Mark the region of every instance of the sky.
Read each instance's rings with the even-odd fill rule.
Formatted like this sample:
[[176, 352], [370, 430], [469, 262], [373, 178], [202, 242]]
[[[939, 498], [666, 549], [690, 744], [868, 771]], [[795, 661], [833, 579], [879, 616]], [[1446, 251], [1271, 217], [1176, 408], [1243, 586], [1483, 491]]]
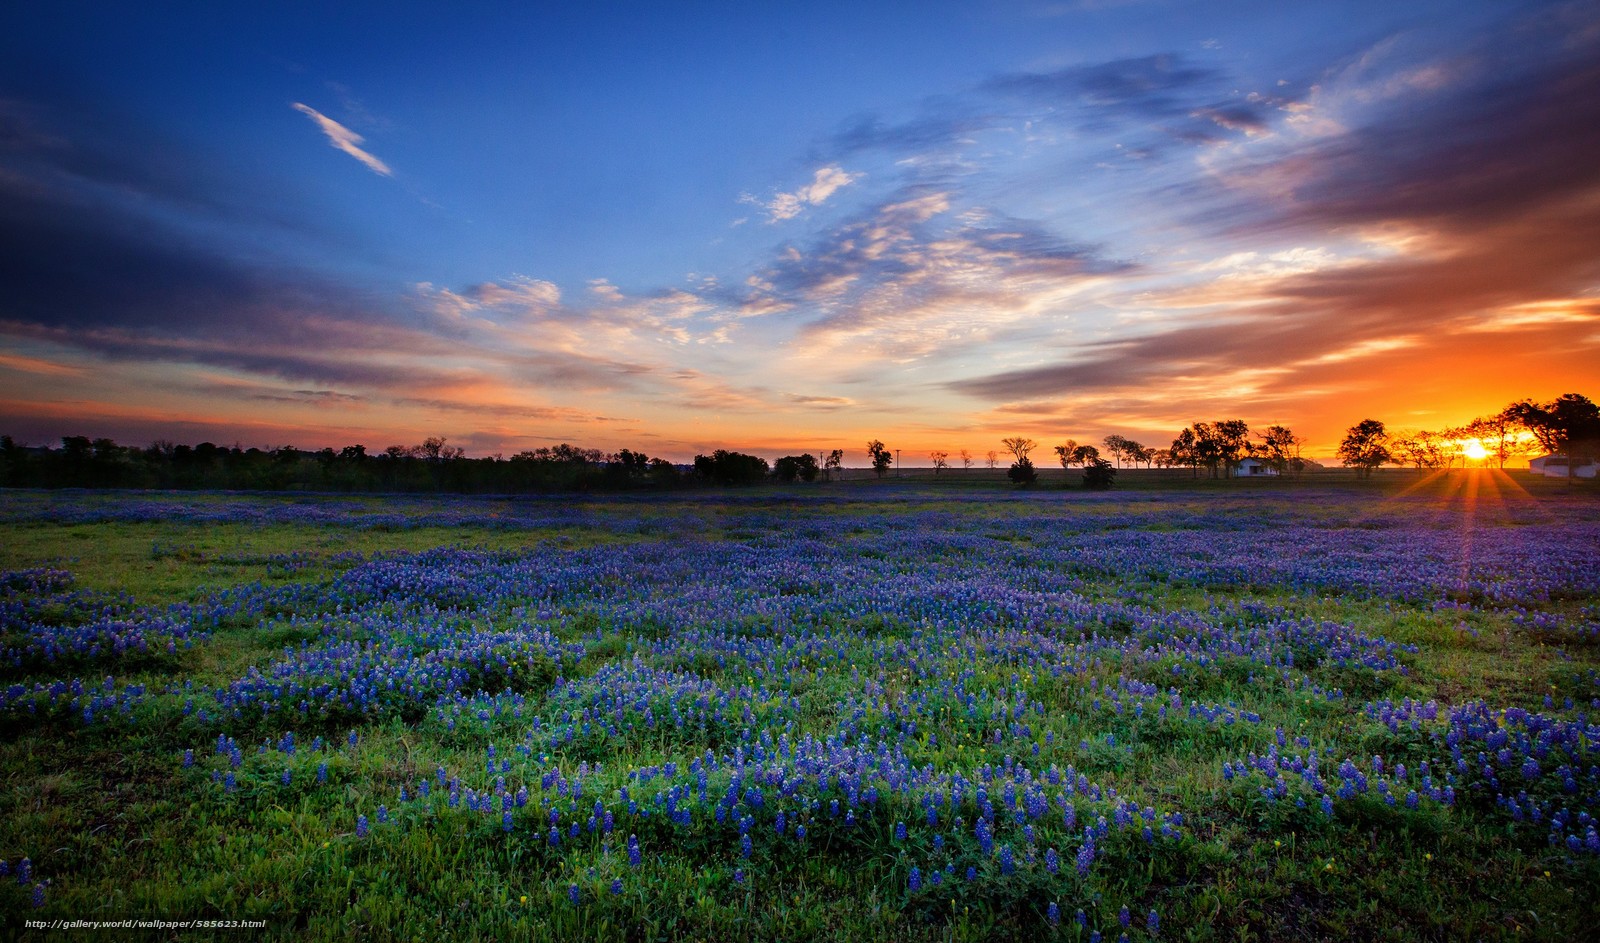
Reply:
[[1594, 3], [1037, 1], [984, 3], [104, 4], [21, 1], [0, 6], [0, 431], [35, 445], [66, 435], [304, 448], [409, 445], [439, 435], [473, 455], [505, 454], [563, 442], [683, 460], [718, 447], [774, 456], [839, 448], [857, 465], [870, 438], [919, 458], [931, 450], [986, 452], [1016, 434], [1050, 445], [1117, 434], [1159, 447], [1197, 419], [1287, 425], [1327, 456], [1348, 427], [1370, 416], [1396, 429], [1442, 429], [1523, 399], [1600, 393], [1600, 14]]

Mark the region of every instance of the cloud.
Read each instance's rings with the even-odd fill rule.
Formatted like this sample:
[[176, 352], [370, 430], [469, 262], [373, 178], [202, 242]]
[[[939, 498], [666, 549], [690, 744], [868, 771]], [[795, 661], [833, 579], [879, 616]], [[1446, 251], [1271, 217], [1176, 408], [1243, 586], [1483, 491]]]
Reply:
[[1164, 53], [1069, 67], [1045, 73], [1011, 73], [992, 78], [981, 87], [984, 91], [1120, 111], [1132, 111], [1146, 115], [1169, 115], [1186, 113], [1189, 109], [1187, 93], [1216, 83], [1223, 77], [1217, 69], [1192, 64], [1181, 54]]
[[826, 142], [828, 152], [848, 154], [871, 150], [883, 150], [898, 153], [919, 153], [950, 148], [971, 141], [973, 135], [993, 129], [1002, 123], [999, 117], [974, 110], [970, 105], [957, 101], [945, 101], [930, 105], [930, 113], [898, 122], [891, 122], [878, 115], [866, 115], [855, 118]]
[[1184, 313], [1178, 322], [1136, 336], [1073, 344], [1058, 361], [953, 380], [946, 388], [995, 403], [1049, 396], [1141, 398], [1158, 388], [1170, 397], [1208, 395], [1192, 383], [1254, 372], [1234, 390], [1242, 401], [1294, 397], [1298, 391], [1384, 389], [1397, 401], [1424, 401], [1446, 364], [1500, 360], [1497, 377], [1570, 375], [1574, 364], [1597, 355], [1592, 298], [1600, 276], [1600, 166], [1588, 158], [1600, 148], [1600, 30], [1575, 28], [1568, 9], [1506, 28], [1521, 40], [1441, 53], [1443, 62], [1386, 59], [1391, 74], [1434, 78], [1387, 81], [1372, 57], [1362, 58], [1359, 88], [1390, 88], [1394, 94], [1345, 96], [1334, 107], [1327, 89], [1310, 99], [1311, 107], [1338, 110], [1339, 127], [1238, 145], [1208, 167], [1211, 177], [1166, 197], [1206, 207], [1189, 222], [1236, 245], [1242, 241], [1262, 248], [1167, 268], [1167, 283], [1124, 301]]
[[331, 146], [353, 157], [376, 173], [383, 176], [392, 176], [392, 171], [385, 162], [359, 146], [365, 141], [364, 137], [307, 105], [297, 102], [292, 104], [293, 108], [308, 116], [325, 134]]
[[847, 172], [837, 165], [831, 165], [815, 170], [812, 182], [790, 193], [777, 193], [769, 200], [764, 202], [749, 194], [742, 195], [739, 201], [762, 207], [768, 213], [769, 224], [790, 219], [799, 215], [806, 207], [820, 205], [840, 189], [862, 178], [863, 174]]
[[739, 309], [745, 316], [785, 317], [799, 322], [799, 354], [846, 355], [851, 362], [874, 358], [903, 362], [933, 355], [947, 355], [992, 341], [1008, 327], [1064, 313], [1056, 307], [1097, 278], [1126, 267], [1098, 257], [1091, 248], [1065, 241], [1035, 222], [974, 210], [956, 213], [949, 191], [914, 186], [896, 193], [803, 249], [791, 245], [748, 281]]
[[469, 400], [454, 400], [416, 397], [394, 399], [394, 405], [407, 409], [426, 409], [449, 412], [461, 412], [505, 418], [586, 423], [610, 423], [639, 421], [631, 418], [605, 416], [567, 407], [488, 402], [475, 399]]
[[834, 411], [859, 408], [860, 404], [856, 399], [847, 397], [790, 393], [785, 393], [784, 398], [794, 404], [815, 410], [828, 411]]
[[434, 312], [447, 322], [458, 322], [468, 314], [494, 309], [532, 316], [551, 312], [559, 308], [561, 300], [560, 288], [553, 283], [520, 275], [515, 275], [507, 279], [483, 283], [466, 288], [458, 292], [426, 282], [418, 283], [414, 288]]
[[63, 376], [76, 377], [84, 375], [85, 371], [82, 367], [56, 362], [40, 358], [0, 353], [0, 369], [24, 372], [45, 376]]

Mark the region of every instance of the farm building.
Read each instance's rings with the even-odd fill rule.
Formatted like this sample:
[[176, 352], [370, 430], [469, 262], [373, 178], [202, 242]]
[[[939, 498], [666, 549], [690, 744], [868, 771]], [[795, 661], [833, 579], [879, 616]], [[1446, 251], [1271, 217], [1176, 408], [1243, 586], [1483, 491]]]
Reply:
[[1592, 461], [1572, 467], [1567, 456], [1551, 454], [1530, 460], [1529, 469], [1532, 474], [1550, 477], [1564, 477], [1595, 478], [1597, 469], [1596, 464]]
[[1254, 458], [1245, 458], [1236, 465], [1234, 475], [1240, 477], [1274, 476], [1279, 474], [1277, 469]]

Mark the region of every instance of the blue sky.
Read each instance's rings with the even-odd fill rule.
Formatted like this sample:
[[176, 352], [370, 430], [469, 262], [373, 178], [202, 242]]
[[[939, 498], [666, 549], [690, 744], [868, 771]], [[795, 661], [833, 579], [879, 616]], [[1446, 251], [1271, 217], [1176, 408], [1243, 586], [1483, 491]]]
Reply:
[[1547, 398], [1593, 381], [1598, 329], [1596, 171], [1575, 155], [1595, 152], [1600, 19], [1585, 3], [1074, 3], [870, 5], [380, 5], [13, 5], [0, 14], [0, 224], [0, 426], [27, 441], [75, 435], [379, 447], [443, 434], [481, 454], [567, 441], [683, 458], [717, 445], [775, 454], [883, 439], [910, 449], [990, 450], [1003, 435], [1092, 439], [1114, 432], [1161, 445], [1189, 420], [1231, 417], [1293, 426], [1324, 447], [1362, 417], [1438, 429], [1523, 396]]

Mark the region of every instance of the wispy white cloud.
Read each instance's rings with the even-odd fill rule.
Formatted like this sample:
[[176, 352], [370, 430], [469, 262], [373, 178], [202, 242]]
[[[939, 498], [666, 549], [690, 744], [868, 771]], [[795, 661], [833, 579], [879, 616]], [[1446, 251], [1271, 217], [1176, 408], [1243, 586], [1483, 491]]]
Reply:
[[741, 195], [740, 202], [761, 206], [767, 212], [769, 224], [787, 220], [799, 215], [808, 206], [821, 205], [840, 189], [862, 178], [863, 174], [847, 172], [837, 165], [831, 165], [815, 170], [812, 182], [789, 193], [777, 193], [767, 202], [749, 194]]
[[303, 103], [295, 102], [291, 107], [306, 115], [319, 127], [329, 140], [330, 145], [352, 156], [376, 173], [385, 176], [392, 176], [392, 171], [384, 161], [358, 146], [364, 142], [364, 137]]

